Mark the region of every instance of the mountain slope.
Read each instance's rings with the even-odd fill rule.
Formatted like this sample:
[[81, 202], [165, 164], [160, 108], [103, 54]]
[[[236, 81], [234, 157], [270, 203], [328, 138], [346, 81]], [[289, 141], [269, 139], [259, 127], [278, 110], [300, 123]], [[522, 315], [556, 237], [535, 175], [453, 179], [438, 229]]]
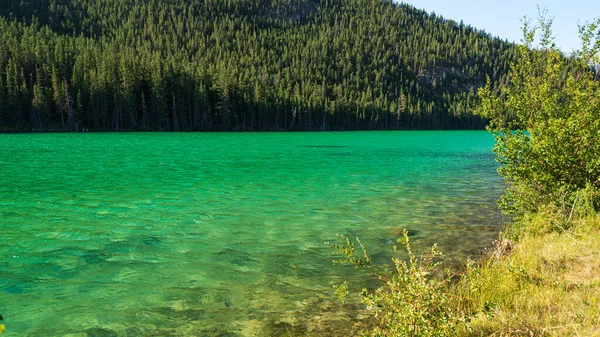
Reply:
[[130, 130], [326, 130], [353, 129], [432, 129], [481, 128], [485, 122], [470, 113], [477, 100], [476, 91], [488, 75], [498, 84], [503, 83], [514, 53], [514, 46], [465, 25], [431, 15], [407, 5], [378, 0], [297, 1], [287, 0], [252, 1], [242, 0], [151, 0], [142, 4], [132, 0], [6, 0], [0, 11], [0, 128], [7, 130], [76, 130], [81, 129]]

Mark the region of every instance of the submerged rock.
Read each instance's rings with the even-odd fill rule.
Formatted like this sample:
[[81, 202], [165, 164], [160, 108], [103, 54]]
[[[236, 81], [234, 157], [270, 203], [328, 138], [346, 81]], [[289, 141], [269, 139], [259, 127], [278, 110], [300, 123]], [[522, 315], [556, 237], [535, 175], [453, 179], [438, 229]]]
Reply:
[[[401, 227], [397, 228], [394, 228], [390, 230], [390, 234], [396, 237], [402, 237], [404, 229], [406, 228], [402, 228]], [[422, 231], [414, 229], [408, 229], [408, 236], [412, 238], [413, 237], [421, 235]]]
[[114, 331], [110, 329], [100, 328], [93, 328], [86, 331], [86, 336], [89, 337], [118, 337], [118, 334]]
[[215, 254], [219, 260], [226, 261], [232, 264], [240, 266], [246, 266], [252, 263], [257, 262], [249, 256], [251, 255], [243, 251], [239, 251], [229, 248], [227, 248]]
[[106, 261], [107, 255], [103, 253], [97, 252], [91, 252], [81, 256], [81, 259], [87, 264], [92, 264], [101, 263]]
[[142, 240], [141, 243], [142, 245], [147, 246], [152, 246], [160, 244], [162, 241], [160, 238], [152, 236]]
[[23, 282], [15, 284], [14, 284], [4, 288], [4, 292], [11, 294], [20, 294], [24, 292], [25, 292], [27, 285]]

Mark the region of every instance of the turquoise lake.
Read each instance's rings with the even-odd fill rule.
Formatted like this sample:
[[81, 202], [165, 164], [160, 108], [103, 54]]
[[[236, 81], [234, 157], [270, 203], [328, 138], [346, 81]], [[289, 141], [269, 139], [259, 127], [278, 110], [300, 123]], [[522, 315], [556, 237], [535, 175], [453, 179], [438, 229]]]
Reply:
[[397, 132], [285, 133], [116, 133], [2, 134], [0, 140], [0, 306], [7, 329], [4, 336], [289, 336], [296, 333], [311, 333], [325, 336], [342, 335], [362, 318], [358, 304], [343, 305], [336, 300], [333, 286], [349, 278], [358, 289], [366, 279], [352, 267], [333, 264], [334, 251], [323, 242], [335, 241], [338, 233], [361, 238], [378, 264], [390, 262], [391, 250], [403, 227], [410, 230], [415, 247], [421, 249], [436, 242], [451, 259], [477, 255], [495, 239], [502, 220], [494, 202], [504, 189], [492, 151], [493, 137], [485, 131], [403, 131]]

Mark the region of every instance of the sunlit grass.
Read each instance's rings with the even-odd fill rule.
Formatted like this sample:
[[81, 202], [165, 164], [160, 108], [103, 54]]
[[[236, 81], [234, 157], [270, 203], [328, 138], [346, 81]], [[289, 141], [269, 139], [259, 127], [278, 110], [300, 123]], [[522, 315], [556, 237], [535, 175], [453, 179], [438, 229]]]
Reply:
[[[505, 256], [493, 255], [469, 271], [454, 289], [463, 300], [463, 309], [469, 309], [475, 313], [468, 327], [460, 333], [465, 336], [600, 336], [600, 216], [596, 216], [578, 220], [569, 231], [524, 236]], [[544, 221], [540, 217], [536, 221]]]
[[[511, 241], [503, 237], [487, 255], [478, 262], [469, 262], [464, 269], [449, 273], [440, 279], [440, 273], [435, 273], [434, 266], [422, 261], [430, 261], [427, 255], [417, 260], [410, 250], [410, 245], [406, 246], [410, 258], [407, 262], [395, 261], [397, 267], [390, 275], [373, 273], [376, 279], [384, 281], [378, 290], [363, 290], [363, 300], [379, 321], [363, 332], [362, 336], [468, 336], [600, 336], [600, 215], [590, 211], [587, 216], [569, 220], [568, 229], [556, 226], [561, 215], [557, 213], [542, 213], [530, 218], [532, 228], [537, 228], [537, 232], [529, 231], [516, 241]], [[334, 246], [346, 257], [345, 261], [358, 266], [366, 266], [371, 272], [370, 259], [365, 251], [363, 259], [355, 253], [353, 243], [346, 239], [346, 246]]]

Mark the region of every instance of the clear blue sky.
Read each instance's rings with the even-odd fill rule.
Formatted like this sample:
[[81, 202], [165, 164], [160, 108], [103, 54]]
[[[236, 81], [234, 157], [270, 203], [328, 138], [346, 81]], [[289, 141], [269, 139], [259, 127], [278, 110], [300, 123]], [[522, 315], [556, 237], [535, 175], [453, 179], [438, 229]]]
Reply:
[[525, 16], [535, 20], [538, 16], [537, 6], [547, 9], [550, 17], [554, 17], [553, 32], [558, 47], [564, 52], [570, 52], [574, 49], [580, 49], [580, 41], [578, 33], [578, 23], [590, 22], [595, 18], [600, 16], [600, 0], [555, 0], [551, 1], [535, 0], [410, 0], [400, 1], [416, 7], [459, 22], [463, 20], [465, 24], [484, 30], [493, 35], [511, 41], [519, 42], [522, 36], [520, 19]]

